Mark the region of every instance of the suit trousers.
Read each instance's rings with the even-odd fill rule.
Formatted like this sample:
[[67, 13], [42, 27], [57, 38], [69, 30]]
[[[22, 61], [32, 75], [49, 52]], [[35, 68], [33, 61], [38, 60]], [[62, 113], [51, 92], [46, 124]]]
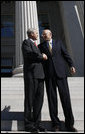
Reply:
[[24, 79], [25, 85], [25, 92], [24, 107], [24, 117], [25, 127], [29, 128], [30, 129], [36, 122], [36, 124], [39, 123], [40, 119], [42, 106], [43, 104], [44, 88], [44, 80], [42, 79], [38, 79], [32, 78], [30, 75], [30, 78], [26, 79]]
[[65, 124], [69, 126], [74, 124], [74, 119], [72, 111], [70, 96], [68, 84], [67, 80], [67, 76], [66, 78], [59, 79], [61, 78], [59, 78], [55, 75], [52, 77], [46, 78], [46, 85], [48, 100], [50, 115], [52, 121], [54, 125], [59, 125], [60, 123], [58, 116], [58, 106], [57, 95], [57, 91], [56, 87], [58, 87], [58, 90], [62, 106], [65, 118]]

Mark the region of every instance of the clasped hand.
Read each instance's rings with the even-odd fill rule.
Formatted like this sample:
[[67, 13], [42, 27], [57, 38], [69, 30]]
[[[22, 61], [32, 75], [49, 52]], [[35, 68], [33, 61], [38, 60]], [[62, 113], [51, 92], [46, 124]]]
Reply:
[[45, 60], [49, 59], [48, 58], [46, 54], [42, 53], [44, 61]]

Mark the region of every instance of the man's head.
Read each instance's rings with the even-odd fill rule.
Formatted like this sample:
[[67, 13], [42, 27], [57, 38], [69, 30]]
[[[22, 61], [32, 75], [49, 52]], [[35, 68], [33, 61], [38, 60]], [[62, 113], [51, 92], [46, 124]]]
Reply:
[[28, 37], [34, 40], [37, 40], [38, 38], [38, 31], [36, 29], [32, 28], [31, 28], [27, 30], [27, 33]]
[[52, 32], [48, 29], [44, 30], [43, 29], [42, 35], [43, 39], [47, 41], [50, 41], [52, 37]]

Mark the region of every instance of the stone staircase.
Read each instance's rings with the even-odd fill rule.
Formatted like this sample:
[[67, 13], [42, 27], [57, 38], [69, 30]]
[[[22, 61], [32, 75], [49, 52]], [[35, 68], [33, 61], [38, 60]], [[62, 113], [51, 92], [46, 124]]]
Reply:
[[[24, 121], [23, 123], [24, 115], [24, 84], [23, 77], [13, 77], [9, 78], [1, 78], [1, 133], [26, 133], [24, 130]], [[76, 129], [77, 129], [79, 133], [84, 133], [84, 78], [82, 77], [69, 77], [68, 79], [70, 91], [72, 106], [74, 116], [75, 120], [75, 124], [74, 125]], [[52, 133], [51, 128], [51, 120], [49, 115], [48, 104], [46, 92], [46, 87], [45, 89], [44, 102], [42, 110], [42, 114], [41, 116], [42, 122], [48, 129], [47, 133]], [[59, 96], [58, 94], [58, 98], [59, 116], [60, 120], [64, 121], [64, 117], [62, 108]]]

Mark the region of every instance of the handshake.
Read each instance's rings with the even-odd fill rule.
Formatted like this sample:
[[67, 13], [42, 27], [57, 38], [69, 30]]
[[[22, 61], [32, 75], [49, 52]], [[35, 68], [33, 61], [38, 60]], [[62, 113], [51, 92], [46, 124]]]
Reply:
[[48, 58], [46, 54], [42, 53], [43, 57], [43, 60], [47, 60]]

